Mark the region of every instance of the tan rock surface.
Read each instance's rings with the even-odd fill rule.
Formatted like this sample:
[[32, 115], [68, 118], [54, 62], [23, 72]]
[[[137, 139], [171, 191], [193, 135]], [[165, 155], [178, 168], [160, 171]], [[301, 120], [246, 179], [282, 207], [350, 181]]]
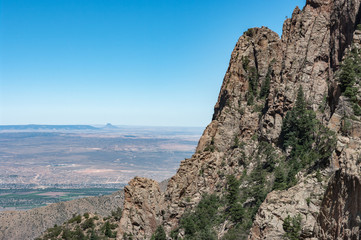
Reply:
[[122, 215], [119, 225], [119, 229], [117, 239], [122, 239], [124, 233], [131, 233], [135, 237], [132, 239], [149, 239], [160, 223], [162, 219], [161, 212], [163, 205], [163, 196], [158, 183], [156, 181], [144, 178], [136, 177], [129, 182], [129, 184], [124, 189], [124, 203]]

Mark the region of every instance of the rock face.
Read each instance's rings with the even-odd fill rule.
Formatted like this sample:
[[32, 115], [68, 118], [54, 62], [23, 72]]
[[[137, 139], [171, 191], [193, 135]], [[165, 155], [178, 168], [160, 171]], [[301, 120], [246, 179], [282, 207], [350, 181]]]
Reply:
[[[242, 164], [243, 158], [248, 158], [254, 154], [261, 141], [266, 141], [276, 148], [280, 135], [283, 118], [294, 105], [298, 88], [302, 86], [307, 101], [316, 113], [319, 120], [338, 134], [337, 150], [332, 156], [330, 166], [321, 172], [321, 177], [304, 172], [298, 176], [298, 184], [287, 190], [271, 192], [259, 208], [249, 235], [248, 239], [282, 239], [284, 235], [283, 222], [288, 215], [293, 216], [300, 214], [302, 221], [301, 239], [334, 239], [341, 235], [345, 239], [358, 237], [361, 220], [359, 203], [360, 179], [354, 171], [358, 165], [356, 154], [360, 154], [358, 122], [354, 123], [352, 136], [344, 137], [340, 132], [342, 121], [340, 104], [347, 104], [347, 100], [341, 94], [337, 81], [337, 71], [347, 49], [353, 41], [357, 43], [358, 35], [353, 35], [357, 25], [361, 20], [360, 0], [308, 0], [305, 7], [301, 10], [297, 7], [290, 18], [284, 22], [282, 39], [266, 27], [250, 29], [240, 37], [232, 53], [228, 69], [225, 75], [212, 120], [201, 137], [195, 154], [189, 159], [182, 161], [176, 175], [170, 179], [164, 197], [154, 183], [149, 180], [135, 179], [126, 191], [124, 218], [121, 222], [125, 232], [132, 232], [137, 239], [148, 238], [158, 223], [162, 224], [168, 233], [178, 226], [181, 217], [185, 211], [193, 208], [200, 200], [203, 193], [214, 193], [221, 194], [226, 183], [224, 175], [233, 174], [240, 177], [243, 172], [251, 173], [257, 163]], [[266, 99], [257, 98], [252, 88], [260, 89], [268, 77], [270, 81], [269, 93]], [[234, 147], [234, 139], [245, 144], [243, 150]], [[139, 220], [134, 214], [129, 212], [133, 207], [139, 210]], [[329, 177], [336, 171], [329, 183]], [[138, 194], [144, 195], [140, 201]]]
[[102, 216], [107, 216], [111, 214], [111, 211], [115, 211], [118, 207], [123, 205], [123, 192], [120, 191], [108, 196], [91, 197], [65, 202], [55, 203], [44, 207], [23, 211], [12, 211], [0, 213], [0, 220], [1, 224], [0, 233], [0, 239], [5, 240], [17, 240], [34, 239], [47, 229], [54, 226], [55, 224], [60, 225], [65, 221], [71, 218], [75, 214], [83, 214], [86, 212], [96, 212]]
[[[361, 32], [355, 30], [357, 25], [361, 23], [360, 0], [308, 0], [302, 10], [297, 7], [290, 18], [285, 21], [281, 39], [277, 34], [265, 27], [249, 29], [239, 39], [232, 53], [228, 69], [225, 75], [211, 123], [207, 127], [199, 141], [195, 154], [190, 158], [182, 161], [177, 172], [168, 182], [167, 189], [163, 192], [155, 181], [138, 177], [132, 180], [124, 191], [125, 198], [123, 214], [119, 224], [117, 239], [122, 239], [131, 233], [134, 239], [149, 239], [158, 225], [162, 225], [169, 237], [171, 231], [177, 228], [183, 214], [194, 209], [205, 193], [223, 196], [227, 184], [226, 175], [233, 175], [241, 181], [241, 193], [245, 199], [242, 208], [248, 205], [256, 206], [258, 210], [249, 232], [245, 231], [243, 235], [248, 235], [248, 239], [283, 239], [285, 233], [283, 225], [287, 217], [301, 216], [300, 239], [360, 239], [360, 175], [361, 131], [360, 116], [349, 119], [352, 127], [345, 132], [345, 113], [353, 115], [350, 99], [341, 94], [338, 71], [341, 62], [352, 45], [361, 49]], [[253, 196], [246, 195], [248, 189], [258, 184], [255, 170], [259, 165], [267, 166], [270, 157], [281, 159], [287, 159], [289, 152], [279, 148], [283, 120], [287, 112], [295, 106], [297, 91], [302, 87], [307, 102], [321, 123], [335, 132], [337, 143], [336, 149], [332, 154], [329, 165], [318, 172], [311, 169], [301, 171], [296, 175], [297, 183], [291, 188], [280, 191], [272, 191], [272, 185], [277, 176], [273, 172], [265, 177], [264, 190], [269, 192], [262, 204], [258, 205]], [[226, 219], [221, 225], [215, 227], [219, 239], [234, 226]], [[179, 231], [178, 236], [183, 237], [185, 233]], [[253, 176], [254, 176], [245, 180], [242, 176]], [[272, 152], [263, 151], [268, 147]]]
[[321, 211], [318, 218], [318, 223], [315, 230], [316, 232], [316, 236], [320, 239], [359, 239], [361, 236], [361, 194], [361, 183], [359, 175], [348, 174], [342, 170], [338, 170], [331, 180], [326, 192], [325, 197], [322, 203]]
[[129, 182], [129, 185], [124, 188], [124, 204], [122, 216], [120, 221], [118, 234], [120, 239], [125, 234], [132, 234], [138, 239], [150, 239], [157, 227], [161, 222], [161, 207], [163, 207], [163, 197], [159, 185], [156, 181], [144, 178], [136, 177]]

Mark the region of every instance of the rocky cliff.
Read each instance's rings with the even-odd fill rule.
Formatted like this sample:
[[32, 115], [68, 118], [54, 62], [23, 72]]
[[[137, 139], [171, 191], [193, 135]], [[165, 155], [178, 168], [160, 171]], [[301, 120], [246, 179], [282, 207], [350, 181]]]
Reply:
[[[152, 180], [141, 178], [134, 178], [125, 189], [124, 210], [119, 224], [117, 239], [128, 239], [129, 235], [136, 239], [150, 239], [159, 225], [163, 227], [169, 238], [204, 239], [359, 239], [361, 222], [360, 201], [360, 132], [361, 98], [360, 83], [361, 79], [360, 42], [361, 33], [357, 28], [361, 21], [360, 0], [308, 0], [302, 10], [297, 7], [290, 18], [284, 22], [282, 38], [266, 27], [249, 29], [239, 39], [231, 55], [229, 66], [225, 75], [211, 123], [206, 128], [192, 157], [181, 162], [178, 172], [169, 180], [166, 191], [161, 191], [158, 184]], [[216, 211], [204, 210], [212, 208]]]

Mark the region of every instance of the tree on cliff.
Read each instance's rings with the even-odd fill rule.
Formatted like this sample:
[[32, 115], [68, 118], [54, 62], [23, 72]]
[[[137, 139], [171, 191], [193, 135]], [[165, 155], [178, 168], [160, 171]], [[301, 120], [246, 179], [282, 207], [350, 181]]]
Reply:
[[[307, 104], [304, 98], [304, 94], [301, 86], [298, 90], [296, 102], [294, 107], [292, 110], [288, 111], [283, 121], [280, 139], [281, 148], [285, 150], [290, 150], [287, 167], [288, 169], [286, 188], [292, 186], [297, 182], [295, 176], [299, 171], [308, 167], [316, 166], [318, 167], [327, 165], [336, 143], [335, 137], [334, 133], [317, 120], [315, 112], [312, 110], [307, 109]], [[285, 185], [281, 184], [280, 187]]]

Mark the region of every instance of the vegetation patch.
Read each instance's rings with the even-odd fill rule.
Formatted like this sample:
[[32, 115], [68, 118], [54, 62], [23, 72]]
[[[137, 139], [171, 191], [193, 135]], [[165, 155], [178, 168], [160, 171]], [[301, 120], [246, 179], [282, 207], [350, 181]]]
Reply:
[[293, 217], [287, 216], [283, 223], [283, 228], [285, 232], [284, 236], [286, 240], [287, 239], [292, 240], [296, 240], [300, 239], [301, 229], [301, 221], [302, 219], [300, 214], [297, 215]]
[[[100, 218], [99, 216], [87, 213], [83, 214], [83, 216], [74, 214], [72, 218], [60, 226], [56, 225], [52, 228], [47, 229], [43, 236], [36, 239], [37, 240], [61, 239], [70, 240], [100, 240], [115, 239], [117, 234], [115, 230], [118, 226], [119, 219], [119, 214], [121, 214], [121, 210], [119, 207], [116, 211], [112, 212], [112, 215], [104, 218]], [[133, 239], [131, 238], [124, 238], [127, 239]]]
[[[336, 140], [335, 133], [324, 126], [317, 119], [314, 111], [308, 109], [304, 98], [304, 94], [301, 86], [298, 91], [296, 103], [292, 110], [288, 111], [283, 121], [282, 129], [280, 139], [280, 147], [289, 153], [286, 164], [282, 165], [282, 169], [277, 170], [280, 175], [276, 177], [275, 184], [275, 189], [279, 189], [281, 190], [295, 185], [297, 181], [295, 176], [300, 170], [308, 168], [318, 169], [326, 166], [329, 164], [329, 160], [336, 144]], [[282, 176], [286, 173], [288, 173], [284, 180]]]
[[223, 218], [222, 211], [218, 211], [223, 204], [222, 200], [218, 196], [214, 195], [209, 195], [205, 194], [202, 198], [193, 212], [188, 212], [183, 215], [180, 221], [179, 228], [171, 233], [171, 237], [174, 239], [178, 239], [178, 234], [180, 230], [183, 230], [185, 235], [184, 239], [195, 240], [202, 239], [207, 240], [217, 239], [216, 234], [213, 228], [216, 225], [222, 222]]
[[339, 79], [341, 90], [343, 94], [351, 100], [353, 109], [354, 115], [359, 116], [361, 115], [361, 109], [358, 98], [357, 93], [360, 88], [361, 70], [361, 50], [353, 47], [347, 55], [340, 68]]
[[167, 240], [166, 234], [164, 230], [163, 226], [159, 225], [161, 226], [158, 226], [154, 234], [152, 235], [151, 240]]

